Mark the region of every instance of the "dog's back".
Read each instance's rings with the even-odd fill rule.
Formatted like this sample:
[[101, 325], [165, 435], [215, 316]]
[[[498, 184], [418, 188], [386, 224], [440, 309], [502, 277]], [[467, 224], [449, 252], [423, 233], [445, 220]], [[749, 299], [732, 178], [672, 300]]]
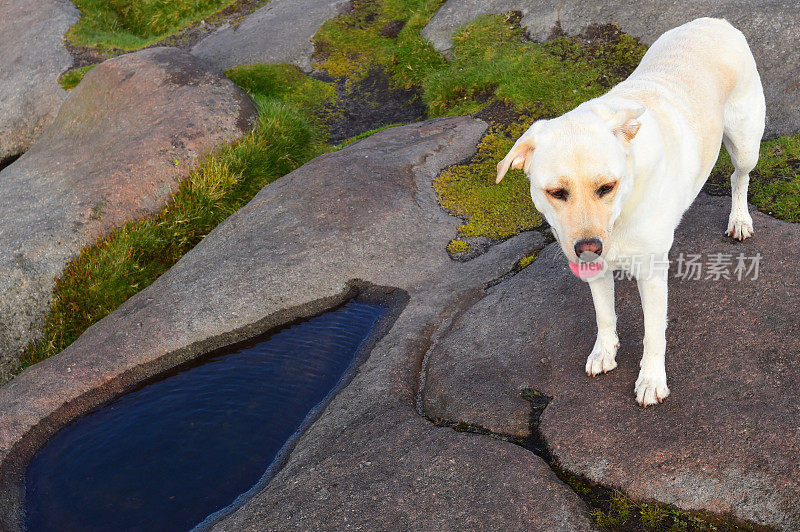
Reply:
[[724, 19], [700, 18], [668, 31], [653, 43], [634, 72], [609, 93], [638, 100], [654, 111], [669, 114], [679, 112], [697, 139], [700, 159], [700, 175], [704, 180], [716, 160], [723, 134], [736, 126], [747, 112], [754, 114], [752, 120], [763, 121], [764, 96], [754, 58], [743, 34]]

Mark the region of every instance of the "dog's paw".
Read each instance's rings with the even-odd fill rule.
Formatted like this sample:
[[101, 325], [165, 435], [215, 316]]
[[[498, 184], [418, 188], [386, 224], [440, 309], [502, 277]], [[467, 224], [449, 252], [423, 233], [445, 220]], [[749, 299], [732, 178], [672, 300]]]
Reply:
[[603, 341], [598, 337], [592, 352], [589, 356], [586, 363], [586, 372], [588, 376], [593, 377], [601, 373], [605, 373], [614, 369], [618, 366], [615, 359], [619, 343], [617, 339], [607, 341]]
[[637, 400], [640, 406], [646, 407], [657, 403], [661, 403], [670, 393], [667, 383], [666, 372], [663, 370], [647, 370], [642, 368], [635, 384], [635, 392]]
[[729, 218], [728, 228], [726, 232], [727, 236], [728, 236], [741, 241], [753, 235], [754, 231], [752, 218], [746, 210], [743, 212], [732, 211]]

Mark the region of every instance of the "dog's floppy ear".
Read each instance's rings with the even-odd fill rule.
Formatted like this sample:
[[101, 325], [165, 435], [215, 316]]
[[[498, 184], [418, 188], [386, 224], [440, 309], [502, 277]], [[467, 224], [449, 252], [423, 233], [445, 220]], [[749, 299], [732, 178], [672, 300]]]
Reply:
[[637, 119], [645, 112], [646, 108], [634, 105], [613, 110], [599, 104], [591, 107], [593, 112], [609, 124], [614, 135], [627, 144], [635, 137], [641, 126], [641, 122]]
[[496, 183], [500, 183], [509, 169], [509, 168], [518, 169], [523, 169], [527, 171], [533, 152], [535, 146], [533, 137], [522, 136], [514, 145], [507, 155], [497, 164], [497, 172]]
[[534, 123], [516, 142], [509, 152], [497, 165], [497, 171], [496, 184], [501, 182], [509, 168], [518, 169], [522, 169], [527, 173], [529, 169], [532, 156], [535, 146], [535, 142], [534, 135], [545, 121], [541, 120]]

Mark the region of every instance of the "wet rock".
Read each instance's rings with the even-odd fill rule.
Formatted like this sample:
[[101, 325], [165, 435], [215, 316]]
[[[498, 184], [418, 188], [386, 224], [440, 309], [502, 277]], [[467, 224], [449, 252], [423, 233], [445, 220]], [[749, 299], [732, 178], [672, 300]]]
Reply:
[[218, 29], [193, 46], [191, 52], [210, 63], [215, 69], [224, 70], [240, 65], [258, 63], [292, 63], [305, 71], [310, 71], [312, 67], [311, 56], [314, 50], [312, 38], [324, 22], [345, 12], [351, 4], [348, 0], [275, 0], [244, 18], [239, 24]]
[[666, 31], [700, 16], [725, 17], [746, 36], [755, 57], [763, 83], [767, 102], [767, 136], [778, 136], [800, 132], [800, 65], [795, 59], [796, 51], [800, 46], [800, 20], [797, 16], [797, 4], [790, 0], [747, 2], [702, 0], [671, 0], [667, 2], [652, 0], [616, 0], [612, 2], [563, 2], [559, 0], [549, 0], [534, 3], [522, 0], [448, 0], [439, 10], [422, 32], [438, 51], [446, 51], [452, 47], [452, 34], [459, 27], [484, 14], [518, 11], [523, 15], [521, 23], [535, 40], [546, 41], [559, 21], [563, 31], [570, 35], [577, 34], [590, 23], [617, 23], [624, 32], [639, 38], [648, 45]]
[[426, 113], [426, 107], [422, 100], [420, 91], [392, 86], [389, 78], [385, 72], [379, 69], [373, 69], [364, 78], [354, 82], [349, 82], [345, 79], [336, 79], [337, 91], [336, 111], [328, 122], [330, 142], [335, 144], [373, 129], [394, 124], [414, 122], [423, 119]]
[[[522, 389], [535, 389], [553, 398], [541, 417], [541, 433], [559, 464], [568, 471], [620, 490], [637, 499], [654, 499], [686, 509], [724, 513], [785, 530], [800, 529], [800, 466], [796, 458], [800, 442], [800, 314], [800, 282], [795, 269], [800, 257], [800, 225], [782, 222], [752, 210], [757, 235], [741, 244], [724, 237], [731, 199], [701, 195], [680, 225], [672, 253], [673, 275], [681, 273], [675, 261], [700, 253], [701, 280], [670, 278], [667, 371], [671, 393], [663, 405], [645, 409], [637, 406], [633, 393], [642, 346], [642, 313], [637, 290], [633, 281], [617, 282], [617, 306], [620, 342], [617, 369], [593, 379], [586, 376], [583, 366], [595, 340], [594, 312], [589, 288], [570, 273], [555, 244], [545, 249], [535, 263], [514, 277], [488, 290], [487, 296], [463, 314], [431, 349], [423, 399], [424, 411], [431, 417], [476, 425], [500, 433], [522, 436], [529, 434], [530, 405], [519, 397]], [[740, 282], [735, 271], [740, 253], [748, 269], [755, 263], [748, 258], [761, 255], [758, 277], [744, 271]], [[716, 280], [712, 265], [719, 253], [732, 262], [726, 269], [731, 279]]]
[[176, 48], [154, 48], [109, 60], [90, 71], [61, 107], [57, 117], [40, 138], [22, 157], [0, 172], [3, 193], [0, 197], [0, 362], [13, 361], [17, 352], [38, 335], [49, 307], [54, 279], [81, 248], [129, 220], [158, 212], [197, 159], [217, 145], [238, 138], [253, 125], [257, 113], [249, 97], [229, 80], [208, 70], [200, 60]]
[[331, 307], [352, 295], [347, 282], [356, 279], [405, 291], [407, 303], [399, 317], [376, 344], [351, 381], [299, 439], [284, 468], [264, 488], [215, 520], [221, 529], [265, 529], [291, 527], [318, 529], [424, 527], [517, 528], [589, 530], [584, 503], [560, 482], [541, 459], [518, 446], [495, 439], [434, 426], [415, 411], [419, 369], [432, 338], [481, 294], [483, 285], [506, 272], [535, 242], [530, 234], [522, 234], [497, 245], [468, 263], [453, 262], [444, 250], [460, 221], [441, 211], [431, 181], [444, 167], [468, 159], [488, 125], [473, 118], [450, 118], [389, 129], [314, 160], [261, 190], [252, 201], [225, 221], [164, 275], [87, 331], [62, 353], [31, 367], [0, 390], [0, 508], [6, 523], [13, 523], [19, 512], [19, 482], [27, 458], [55, 431], [75, 417], [149, 377], [217, 347]]
[[73, 65], [72, 58], [62, 43], [62, 37], [69, 27], [77, 21], [80, 15], [76, 7], [68, 0], [43, 0], [32, 2], [25, 0], [3, 0], [0, 4], [0, 161], [24, 152], [54, 119], [61, 104], [67, 94], [56, 81], [59, 75]]

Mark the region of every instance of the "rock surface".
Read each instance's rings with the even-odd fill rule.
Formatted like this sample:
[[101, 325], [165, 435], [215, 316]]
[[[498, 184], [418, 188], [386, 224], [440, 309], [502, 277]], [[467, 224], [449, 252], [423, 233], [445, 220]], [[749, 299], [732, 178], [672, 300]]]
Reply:
[[453, 31], [481, 15], [519, 11], [523, 14], [521, 23], [535, 40], [547, 40], [558, 20], [566, 34], [577, 34], [590, 23], [617, 23], [623, 31], [650, 44], [665, 31], [696, 18], [705, 16], [724, 17], [745, 34], [755, 57], [763, 83], [767, 102], [767, 136], [774, 136], [792, 134], [800, 131], [800, 64], [795, 59], [800, 43], [800, 19], [797, 15], [797, 3], [790, 0], [760, 0], [749, 2], [734, 0], [717, 1], [713, 0], [617, 0], [609, 2], [546, 0], [535, 2], [524, 0], [448, 0], [423, 30], [423, 35], [441, 52], [451, 48]]
[[[560, 465], [568, 471], [621, 490], [636, 499], [655, 499], [683, 508], [729, 514], [785, 530], [800, 530], [800, 370], [800, 282], [795, 269], [800, 257], [800, 225], [781, 222], [753, 210], [755, 237], [738, 244], [723, 236], [730, 207], [729, 198], [702, 195], [681, 222], [670, 258], [701, 253], [704, 266], [718, 253], [733, 255], [732, 275], [739, 255], [762, 256], [758, 278], [719, 280], [670, 279], [667, 369], [671, 393], [663, 405], [642, 410], [633, 395], [643, 337], [641, 306], [634, 282], [617, 282], [617, 306], [620, 342], [617, 369], [593, 379], [586, 376], [583, 366], [595, 340], [594, 312], [589, 288], [571, 274], [555, 244], [545, 249], [535, 263], [514, 277], [488, 290], [486, 297], [462, 314], [431, 348], [423, 395], [424, 411], [431, 417], [477, 425], [495, 432], [523, 436], [529, 433], [530, 404], [520, 399], [520, 391], [531, 387], [553, 398], [541, 417], [540, 431]], [[713, 271], [703, 268], [703, 279]]]
[[73, 65], [72, 57], [62, 44], [62, 37], [69, 27], [79, 19], [79, 10], [68, 0], [0, 0], [0, 79], [0, 161], [24, 152], [55, 118], [59, 107], [67, 94], [56, 81], [59, 75]]
[[217, 531], [304, 530], [545, 530], [549, 531], [592, 530], [584, 518], [585, 507], [569, 488], [561, 483], [546, 463], [517, 445], [435, 426], [420, 417], [412, 417], [402, 411], [383, 411], [377, 419], [344, 427], [369, 444], [354, 448], [353, 438], [328, 438], [324, 429], [315, 427], [315, 439], [324, 438], [325, 448], [315, 442], [313, 450], [307, 444], [295, 450], [297, 457], [250, 502], [213, 528]]
[[282, 528], [313, 529], [482, 528], [529, 528], [553, 530], [589, 530], [585, 506], [538, 457], [518, 446], [495, 439], [434, 426], [415, 412], [418, 372], [428, 346], [438, 329], [481, 293], [483, 284], [501, 275], [542, 240], [536, 233], [522, 234], [499, 245], [469, 263], [454, 263], [444, 249], [460, 222], [440, 209], [430, 183], [442, 168], [470, 157], [487, 126], [483, 121], [459, 117], [389, 129], [339, 151], [319, 157], [263, 189], [250, 203], [230, 217], [157, 281], [89, 329], [65, 351], [28, 369], [0, 390], [0, 505], [5, 524], [13, 524], [19, 508], [19, 479], [27, 459], [51, 434], [74, 418], [146, 378], [218, 346], [315, 313], [349, 297], [347, 282], [356, 279], [404, 290], [407, 304], [389, 331], [377, 343], [348, 386], [333, 399], [319, 419], [300, 438], [284, 467], [265, 489], [217, 523], [220, 529], [259, 530]]
[[238, 25], [223, 27], [212, 33], [193, 46], [191, 52], [205, 60], [218, 70], [226, 70], [238, 65], [258, 63], [291, 63], [307, 72], [312, 70], [311, 56], [314, 50], [312, 38], [324, 22], [346, 11], [350, 4], [349, 0], [274, 0], [243, 19]]
[[17, 351], [38, 335], [49, 307], [54, 280], [66, 264], [84, 246], [127, 221], [158, 212], [198, 157], [223, 142], [238, 138], [253, 125], [257, 114], [251, 99], [228, 79], [209, 71], [199, 59], [175, 48], [154, 48], [110, 60], [91, 70], [62, 106], [54, 122], [22, 157], [0, 173], [3, 193], [0, 197], [0, 383], [9, 377], [1, 368], [15, 359]]

